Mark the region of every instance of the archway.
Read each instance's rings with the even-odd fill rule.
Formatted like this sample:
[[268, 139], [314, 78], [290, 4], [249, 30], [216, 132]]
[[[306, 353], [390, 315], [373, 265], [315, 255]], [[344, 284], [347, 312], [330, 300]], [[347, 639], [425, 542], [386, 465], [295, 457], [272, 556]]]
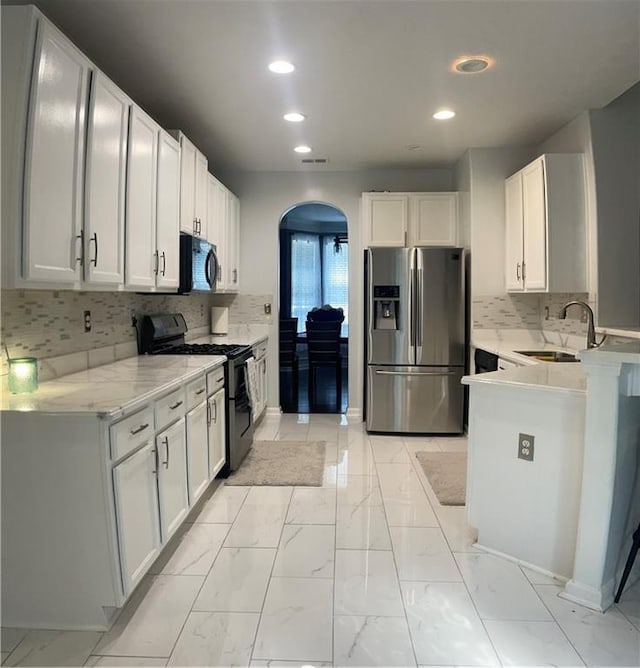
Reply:
[[[280, 218], [279, 227], [279, 311], [281, 335], [279, 356], [280, 382], [280, 404], [283, 412], [306, 412], [340, 413], [346, 410], [348, 401], [348, 328], [349, 324], [348, 233], [347, 219], [343, 212], [333, 205], [320, 202], [302, 202], [287, 209]], [[307, 319], [325, 320], [343, 317], [342, 325], [337, 327], [340, 338], [336, 347], [328, 343], [324, 354], [324, 342], [319, 342], [323, 353], [319, 361], [313, 334], [307, 339]]]

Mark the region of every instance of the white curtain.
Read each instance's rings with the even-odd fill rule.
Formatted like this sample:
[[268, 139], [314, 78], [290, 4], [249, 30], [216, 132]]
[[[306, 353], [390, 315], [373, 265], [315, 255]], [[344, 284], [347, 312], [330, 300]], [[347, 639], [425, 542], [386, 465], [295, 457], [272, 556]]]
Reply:
[[322, 302], [321, 283], [321, 271], [320, 248], [317, 234], [293, 233], [291, 240], [291, 317], [298, 317], [298, 332], [304, 332], [307, 312], [314, 307], [320, 306]]
[[340, 251], [336, 252], [333, 237], [323, 236], [322, 298], [324, 304], [329, 304], [334, 307], [343, 309], [345, 316], [344, 324], [348, 324], [348, 244], [340, 244]]

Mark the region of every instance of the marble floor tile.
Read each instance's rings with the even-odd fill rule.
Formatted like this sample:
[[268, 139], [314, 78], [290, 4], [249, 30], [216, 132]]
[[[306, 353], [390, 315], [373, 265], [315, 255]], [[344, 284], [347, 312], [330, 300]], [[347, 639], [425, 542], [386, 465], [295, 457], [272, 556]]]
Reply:
[[10, 652], [0, 652], [0, 665], [4, 665], [4, 663], [10, 654]]
[[260, 615], [256, 613], [232, 612], [191, 612], [179, 637], [168, 663], [169, 666], [246, 666], [250, 661], [253, 643]]
[[307, 441], [324, 441], [328, 444], [333, 443], [337, 444], [338, 440], [338, 429], [337, 425], [311, 425], [307, 433], [306, 438]]
[[482, 619], [510, 621], [552, 621], [550, 614], [520, 569], [517, 565], [493, 555], [477, 553], [458, 553], [454, 555], [466, 584]]
[[119, 667], [125, 668], [142, 667], [155, 667], [166, 666], [168, 659], [166, 658], [139, 657], [100, 656], [92, 654], [84, 665], [89, 666], [110, 667], [114, 668]]
[[524, 566], [520, 565], [520, 569], [528, 580], [533, 584], [541, 584], [563, 586], [564, 582], [550, 575], [533, 570]]
[[332, 583], [330, 579], [312, 578], [271, 578], [257, 633], [253, 654], [254, 659], [271, 659], [321, 661], [332, 661]]
[[335, 596], [334, 615], [386, 616], [404, 616], [404, 611], [392, 552], [387, 551], [337, 550], [335, 570]]
[[2, 665], [13, 666], [83, 666], [95, 647], [101, 636], [100, 632], [74, 631], [31, 630], [22, 639]]
[[617, 605], [618, 609], [627, 617], [636, 628], [640, 630], [640, 580], [632, 586], [627, 588], [623, 593], [620, 601]]
[[250, 668], [300, 668], [303, 666], [310, 668], [332, 668], [334, 664], [330, 662], [322, 662], [306, 660], [293, 661], [279, 660], [265, 660], [255, 659], [249, 664]]
[[382, 498], [380, 489], [376, 476], [354, 475], [347, 475], [345, 476], [338, 476], [337, 485], [337, 503], [339, 508], [342, 505], [350, 506], [371, 505], [382, 505]]
[[11, 652], [26, 635], [29, 629], [5, 627], [0, 628], [1, 648], [1, 652]]
[[603, 614], [588, 609], [558, 597], [562, 587], [551, 585], [535, 585], [536, 590], [570, 641], [587, 665], [600, 666], [640, 666], [640, 633], [618, 609], [611, 608]]
[[479, 552], [473, 545], [477, 540], [477, 531], [467, 524], [466, 515], [466, 508], [463, 506], [440, 506], [438, 505], [435, 512], [450, 549], [454, 552]]
[[198, 516], [194, 518], [194, 523], [231, 523], [235, 520], [246, 497], [251, 487], [221, 485], [216, 489], [211, 498], [207, 500]]
[[290, 502], [292, 494], [294, 488], [289, 486], [252, 486], [245, 499], [244, 506], [286, 505]]
[[347, 429], [339, 429], [338, 440], [339, 444], [347, 446], [369, 444], [369, 438], [367, 434], [362, 431], [351, 428]]
[[252, 505], [245, 502], [225, 540], [224, 547], [277, 547], [279, 542], [282, 529], [286, 516], [288, 508], [287, 504]]
[[485, 626], [501, 661], [504, 666], [541, 666], [545, 665], [560, 666], [583, 666], [584, 664], [558, 625], [554, 622], [526, 622], [498, 621], [486, 620]]
[[420, 504], [429, 505], [424, 489], [418, 477], [413, 468], [413, 464], [385, 463], [378, 463], [377, 468], [383, 497], [385, 501], [402, 502], [410, 502]]
[[368, 446], [362, 447], [343, 449], [338, 449], [338, 458], [337, 462], [339, 475], [363, 475], [376, 476], [376, 466], [373, 454]]
[[272, 575], [273, 577], [322, 578], [334, 578], [335, 527], [331, 525], [285, 525], [277, 553]]
[[334, 524], [336, 519], [336, 489], [330, 489], [310, 487], [296, 487], [293, 492], [286, 519], [286, 523], [291, 524]]
[[468, 446], [468, 442], [466, 437], [438, 437], [438, 443], [443, 452], [467, 452]]
[[405, 617], [351, 616], [337, 616], [334, 620], [334, 666], [416, 666], [415, 657]]
[[336, 525], [336, 549], [385, 550], [391, 550], [391, 542], [383, 506], [359, 505], [361, 506], [341, 506], [337, 514]]
[[391, 501], [385, 500], [384, 503], [388, 526], [399, 526], [428, 527], [435, 528], [439, 526], [438, 520], [425, 496], [424, 500], [402, 501]]
[[414, 457], [416, 452], [441, 452], [441, 450], [438, 438], [430, 437], [416, 437], [406, 436], [402, 438], [405, 446], [411, 457]]
[[264, 441], [275, 440], [280, 426], [279, 421], [269, 421], [265, 418], [260, 424], [254, 433], [254, 440], [259, 441]]
[[102, 655], [168, 657], [204, 581], [203, 576], [176, 576], [160, 575], [153, 578], [147, 591], [143, 588], [134, 594], [131, 601], [122, 612], [110, 631], [106, 632], [92, 653]]
[[260, 612], [262, 607], [277, 549], [253, 548], [222, 548], [196, 599], [193, 610], [198, 611]]
[[296, 441], [306, 441], [309, 429], [308, 424], [281, 424], [275, 440]]
[[457, 582], [462, 580], [459, 570], [440, 529], [436, 528], [390, 527], [391, 538], [400, 580], [415, 580], [437, 582]]
[[487, 634], [464, 584], [454, 583], [402, 582], [401, 586], [411, 635], [417, 658], [419, 664], [454, 665], [500, 665]]
[[184, 524], [179, 534], [177, 543], [172, 551], [162, 555], [151, 568], [151, 572], [156, 573], [161, 572], [167, 575], [207, 575], [232, 524]]
[[382, 439], [379, 437], [371, 437], [370, 441], [375, 461], [379, 463], [409, 463], [410, 461], [408, 453], [401, 438], [393, 439]]

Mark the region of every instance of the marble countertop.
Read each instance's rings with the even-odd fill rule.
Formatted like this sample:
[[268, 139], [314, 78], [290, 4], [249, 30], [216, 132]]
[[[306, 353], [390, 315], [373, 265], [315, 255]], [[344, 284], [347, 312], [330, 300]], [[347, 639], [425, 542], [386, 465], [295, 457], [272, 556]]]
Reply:
[[38, 390], [32, 394], [13, 395], [8, 392], [5, 376], [0, 401], [1, 412], [21, 411], [32, 411], [45, 413], [92, 414], [107, 418], [115, 418], [133, 410], [171, 390], [203, 372], [221, 365], [227, 360], [224, 356], [163, 355], [159, 356], [137, 356], [70, 374], [40, 384]]
[[474, 330], [472, 337], [472, 345], [521, 365], [515, 368], [481, 374], [475, 374], [463, 377], [462, 382], [467, 385], [513, 386], [537, 390], [544, 389], [556, 392], [586, 395], [586, 375], [580, 363], [566, 363], [546, 362], [519, 354], [516, 350], [560, 351], [579, 355], [580, 348], [584, 347], [583, 338], [533, 330]]
[[601, 346], [597, 348], [581, 351], [579, 354], [580, 359], [592, 363], [623, 363], [640, 365], [640, 340], [636, 340], [624, 343], [605, 343]]

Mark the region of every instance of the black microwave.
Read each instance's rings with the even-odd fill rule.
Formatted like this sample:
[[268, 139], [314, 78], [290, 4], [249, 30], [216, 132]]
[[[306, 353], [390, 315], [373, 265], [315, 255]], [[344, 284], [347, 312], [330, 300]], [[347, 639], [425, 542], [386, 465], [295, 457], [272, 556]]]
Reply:
[[180, 281], [178, 293], [183, 294], [191, 292], [213, 292], [216, 288], [219, 266], [215, 246], [202, 239], [186, 234], [180, 234]]

